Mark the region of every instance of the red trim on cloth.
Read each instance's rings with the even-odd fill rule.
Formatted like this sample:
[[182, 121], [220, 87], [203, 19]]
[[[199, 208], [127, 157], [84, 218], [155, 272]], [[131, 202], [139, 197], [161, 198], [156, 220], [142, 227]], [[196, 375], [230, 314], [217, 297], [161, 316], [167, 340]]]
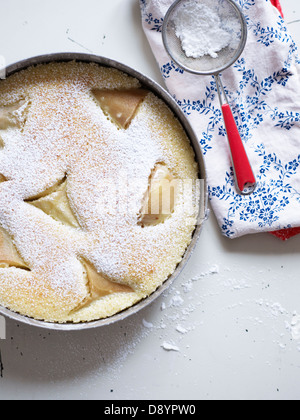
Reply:
[[275, 232], [271, 232], [271, 234], [275, 236], [284, 241], [285, 241], [299, 234], [300, 234], [300, 228], [289, 228], [291, 229], [286, 229]]
[[[273, 235], [279, 238], [284, 241], [289, 239], [299, 234], [300, 234], [300, 227], [298, 228], [294, 228], [286, 229], [275, 232], [271, 232]], [[281, 5], [279, 0], [270, 0], [273, 5], [279, 10], [283, 18], [283, 15], [284, 17]]]

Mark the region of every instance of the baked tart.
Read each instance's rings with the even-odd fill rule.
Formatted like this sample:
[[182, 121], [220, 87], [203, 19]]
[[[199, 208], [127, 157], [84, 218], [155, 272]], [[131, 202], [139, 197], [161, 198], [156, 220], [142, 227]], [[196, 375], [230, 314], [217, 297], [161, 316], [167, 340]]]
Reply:
[[[153, 93], [141, 86], [139, 81], [118, 70], [91, 63], [67, 62], [37, 65], [15, 73], [0, 83], [0, 305], [23, 315], [39, 320], [58, 323], [78, 323], [106, 318], [130, 307], [153, 293], [175, 270], [190, 243], [197, 222], [199, 198], [197, 192], [198, 167], [192, 147], [183, 128], [167, 105]], [[182, 188], [187, 179], [191, 188]], [[185, 206], [187, 201], [193, 202], [193, 206]]]

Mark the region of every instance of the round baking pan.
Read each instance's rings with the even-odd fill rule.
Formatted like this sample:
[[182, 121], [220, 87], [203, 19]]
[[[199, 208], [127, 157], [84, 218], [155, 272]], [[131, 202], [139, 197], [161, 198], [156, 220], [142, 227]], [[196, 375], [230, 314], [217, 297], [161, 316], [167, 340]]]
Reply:
[[158, 84], [144, 75], [125, 65], [108, 58], [88, 54], [74, 53], [57, 53], [30, 58], [11, 65], [6, 68], [6, 78], [14, 73], [35, 65], [57, 62], [77, 61], [90, 63], [91, 62], [107, 67], [115, 68], [139, 80], [143, 86], [151, 91], [165, 102], [173, 112], [184, 128], [194, 150], [197, 162], [199, 166], [199, 177], [202, 181], [201, 186], [201, 196], [199, 212], [199, 222], [195, 229], [192, 240], [184, 255], [182, 260], [174, 272], [153, 294], [131, 307], [108, 318], [98, 320], [90, 322], [60, 324], [36, 320], [22, 315], [0, 306], [0, 314], [19, 322], [25, 323], [29, 325], [54, 330], [67, 331], [89, 329], [108, 325], [124, 319], [127, 317], [136, 313], [150, 304], [162, 294], [173, 282], [180, 274], [190, 258], [194, 250], [202, 229], [203, 223], [206, 218], [208, 197], [207, 191], [206, 172], [203, 157], [197, 137], [186, 118], [174, 99]]

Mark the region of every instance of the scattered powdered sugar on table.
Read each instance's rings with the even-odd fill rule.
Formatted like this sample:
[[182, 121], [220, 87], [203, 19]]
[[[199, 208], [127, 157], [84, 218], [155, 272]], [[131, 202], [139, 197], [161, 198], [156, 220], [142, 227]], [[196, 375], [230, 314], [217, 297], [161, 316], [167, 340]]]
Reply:
[[188, 329], [185, 328], [180, 325], [179, 324], [176, 328], [176, 331], [182, 334], [184, 334], [188, 333]]
[[[179, 353], [185, 357], [184, 349], [189, 349], [189, 345], [182, 345], [182, 340], [187, 339], [189, 334], [197, 328], [191, 319], [191, 315], [194, 313], [198, 306], [201, 306], [201, 300], [194, 288], [195, 283], [212, 276], [218, 275], [220, 271], [219, 266], [215, 264], [210, 266], [206, 271], [201, 272], [199, 276], [196, 276], [182, 283], [179, 288], [177, 284], [170, 287], [163, 295], [163, 300], [160, 305], [161, 313], [160, 319], [156, 322], [142, 319], [142, 324], [146, 333], [151, 333], [159, 332], [160, 347], [167, 352], [172, 352]], [[199, 326], [203, 322], [199, 320]]]
[[210, 5], [206, 2], [190, 1], [183, 4], [178, 10], [174, 18], [175, 28], [175, 33], [182, 43], [182, 47], [185, 52], [187, 57], [194, 58], [199, 58], [208, 55], [213, 58], [217, 58], [220, 51], [227, 47], [237, 48], [236, 39], [241, 27], [239, 20], [233, 16], [224, 23], [220, 16], [216, 5]]
[[176, 292], [175, 296], [171, 299], [170, 306], [177, 307], [181, 306], [184, 302], [184, 301], [179, 292]]
[[191, 280], [193, 281], [196, 281], [207, 276], [211, 275], [218, 274], [220, 273], [220, 269], [218, 265], [216, 264], [215, 264], [208, 269], [208, 270], [201, 273], [200, 273], [199, 277], [195, 277]]
[[167, 351], [173, 351], [178, 352], [180, 351], [179, 347], [176, 346], [170, 343], [166, 342], [165, 341], [162, 345], [162, 348]]
[[[243, 313], [243, 317], [236, 317], [234, 327], [236, 333], [250, 334], [259, 331], [262, 337], [269, 333], [269, 345], [274, 345], [282, 352], [286, 352], [291, 338], [298, 343], [300, 339], [300, 316], [296, 311], [292, 311], [278, 300], [274, 300], [274, 296], [263, 293], [265, 297], [260, 297], [262, 290], [269, 291], [269, 286], [264, 284], [265, 270], [258, 272], [259, 276], [254, 282], [250, 272], [242, 272], [234, 266], [230, 268], [209, 263], [204, 265], [199, 273], [188, 278], [183, 277], [180, 283], [173, 284], [162, 296], [162, 302], [160, 302], [160, 311], [156, 312], [156, 319], [143, 319], [142, 324], [146, 333], [151, 335], [151, 340], [156, 339], [161, 350], [174, 356], [189, 359], [191, 355], [192, 344], [195, 339], [194, 335], [206, 337], [205, 324], [217, 326], [222, 324], [223, 320], [227, 319], [224, 315], [226, 311], [229, 319], [235, 320], [236, 309]], [[296, 349], [300, 352], [300, 347], [297, 343]], [[233, 324], [229, 324], [226, 328], [232, 328]], [[271, 321], [272, 329], [268, 328]]]
[[291, 323], [286, 325], [289, 331], [290, 331], [293, 339], [297, 341], [300, 340], [300, 314], [299, 316], [297, 312], [294, 312]]
[[142, 322], [144, 327], [148, 329], [152, 329], [154, 327], [153, 323], [147, 322], [144, 318]]

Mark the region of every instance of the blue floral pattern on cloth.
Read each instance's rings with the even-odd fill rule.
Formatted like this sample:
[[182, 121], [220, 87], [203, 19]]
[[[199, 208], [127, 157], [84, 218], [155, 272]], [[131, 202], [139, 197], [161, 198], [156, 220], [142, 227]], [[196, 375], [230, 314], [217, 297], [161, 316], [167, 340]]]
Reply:
[[248, 41], [244, 54], [231, 68], [226, 70], [221, 76], [243, 141], [247, 150], [257, 181], [257, 190], [251, 196], [242, 196], [236, 193], [233, 170], [231, 164], [224, 123], [218, 100], [216, 84], [213, 77], [201, 77], [189, 74], [178, 67], [168, 56], [164, 50], [161, 39], [161, 29], [164, 15], [173, 0], [140, 0], [144, 29], [157, 60], [168, 89], [189, 120], [198, 136], [207, 167], [210, 200], [223, 234], [231, 238], [246, 234], [300, 226], [300, 97], [299, 59], [296, 45], [286, 27], [285, 22], [268, 0], [235, 0], [244, 13], [248, 27]]

